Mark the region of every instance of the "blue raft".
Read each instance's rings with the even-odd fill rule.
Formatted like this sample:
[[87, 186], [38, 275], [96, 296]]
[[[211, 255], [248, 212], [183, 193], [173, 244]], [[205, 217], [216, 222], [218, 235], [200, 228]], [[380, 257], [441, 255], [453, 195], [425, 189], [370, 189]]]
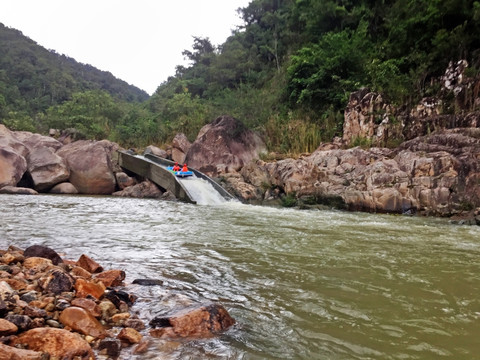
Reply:
[[171, 171], [175, 176], [180, 177], [184, 177], [193, 176], [193, 172], [191, 171], [173, 171], [173, 166], [169, 166], [168, 168], [167, 166], [167, 170]]

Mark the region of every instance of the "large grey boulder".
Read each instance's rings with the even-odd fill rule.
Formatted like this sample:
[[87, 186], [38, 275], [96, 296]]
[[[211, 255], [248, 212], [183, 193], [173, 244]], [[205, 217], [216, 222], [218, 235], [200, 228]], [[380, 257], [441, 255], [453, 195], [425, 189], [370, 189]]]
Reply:
[[70, 175], [69, 180], [81, 194], [112, 194], [115, 190], [116, 186], [116, 182], [114, 174], [115, 165], [112, 161], [112, 153], [118, 149], [118, 145], [105, 140], [101, 141], [94, 141], [80, 140], [64, 146], [56, 153], [65, 160], [70, 171]]
[[262, 139], [255, 133], [247, 128], [239, 121], [229, 116], [221, 116], [211, 123], [204, 126], [200, 131], [197, 138], [188, 151], [185, 159], [188, 165], [212, 176], [222, 173], [237, 171], [253, 160], [259, 158], [260, 154], [266, 151], [266, 146]]
[[70, 172], [65, 163], [63, 158], [54, 153], [54, 151], [49, 147], [42, 146], [34, 149], [27, 156], [28, 169], [34, 184], [35, 189], [40, 192], [48, 190], [57, 184], [65, 181], [70, 177]]

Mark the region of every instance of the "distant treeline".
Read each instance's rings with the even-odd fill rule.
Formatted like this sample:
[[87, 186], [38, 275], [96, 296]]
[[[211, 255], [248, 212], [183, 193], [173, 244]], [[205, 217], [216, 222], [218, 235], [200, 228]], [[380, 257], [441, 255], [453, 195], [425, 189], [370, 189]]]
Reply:
[[[413, 104], [423, 97], [439, 95], [439, 81], [449, 62], [465, 58], [469, 63], [467, 76], [476, 77], [480, 70], [480, 3], [476, 1], [454, 0], [336, 0], [254, 0], [246, 7], [238, 10], [245, 24], [233, 33], [222, 46], [216, 47], [206, 38], [194, 37], [192, 49], [182, 52], [190, 66], [178, 66], [175, 75], [160, 85], [154, 95], [148, 100], [133, 92], [123, 92], [103, 79], [99, 81], [102, 86], [88, 87], [84, 84], [99, 84], [80, 72], [74, 72], [67, 64], [75, 61], [44, 50], [33, 51], [37, 45], [31, 41], [23, 45], [33, 57], [25, 58], [21, 49], [16, 50], [17, 60], [5, 61], [6, 44], [0, 44], [0, 111], [1, 121], [20, 126], [25, 123], [40, 130], [50, 127], [79, 129], [86, 137], [107, 137], [128, 146], [143, 146], [151, 143], [160, 144], [169, 142], [176, 132], [183, 132], [192, 141], [201, 127], [221, 114], [229, 114], [239, 119], [247, 126], [262, 133], [271, 151], [295, 153], [314, 150], [320, 142], [341, 134], [343, 122], [343, 110], [351, 92], [365, 86], [382, 93], [385, 99], [399, 106]], [[45, 63], [47, 56], [40, 57], [42, 51], [64, 60]], [[13, 110], [31, 119], [14, 118]], [[25, 65], [13, 66], [21, 58]], [[22, 42], [11, 35], [9, 41]], [[10, 71], [16, 71], [13, 83]]]

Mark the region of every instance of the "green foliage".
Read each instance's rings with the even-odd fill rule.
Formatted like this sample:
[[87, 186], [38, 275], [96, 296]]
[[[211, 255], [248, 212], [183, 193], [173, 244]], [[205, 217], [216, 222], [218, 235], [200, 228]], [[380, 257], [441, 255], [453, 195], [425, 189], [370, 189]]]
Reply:
[[[15, 126], [26, 126], [20, 130], [32, 130], [43, 131], [42, 124], [35, 123], [38, 113], [44, 113], [48, 108], [72, 99], [73, 93], [91, 90], [102, 90], [108, 92], [114, 98], [126, 101], [135, 102], [147, 100], [148, 96], [145, 92], [114, 77], [111, 73], [98, 70], [89, 65], [81, 64], [70, 58], [45, 49], [26, 37], [19, 31], [6, 27], [0, 23], [0, 94], [3, 102], [0, 98], [0, 121]], [[26, 113], [33, 121], [19, 120], [18, 115], [12, 116], [8, 113]]]
[[86, 137], [98, 140], [108, 138], [113, 129], [117, 124], [123, 113], [121, 108], [106, 91], [87, 91], [73, 94], [72, 99], [63, 103], [62, 105], [51, 107], [47, 110], [47, 116], [46, 121], [49, 127], [61, 130], [69, 128], [74, 128]]
[[[363, 87], [379, 92], [389, 101], [398, 105], [410, 105], [425, 96], [436, 96], [440, 86], [433, 80], [442, 75], [449, 62], [465, 58], [471, 66], [464, 75], [478, 77], [480, 66], [480, 1], [458, 0], [395, 0], [387, 1], [365, 0], [253, 0], [245, 7], [238, 10], [245, 24], [232, 33], [223, 45], [214, 46], [208, 38], [193, 37], [192, 49], [182, 52], [190, 65], [177, 67], [176, 74], [160, 85], [154, 95], [142, 104], [146, 94], [116, 79], [111, 75], [40, 47], [17, 31], [0, 26], [0, 121], [15, 129], [76, 128], [89, 138], [109, 137], [127, 146], [168, 143], [177, 132], [184, 132], [190, 140], [194, 140], [200, 127], [220, 115], [232, 115], [254, 130], [261, 132], [270, 150], [287, 154], [311, 152], [322, 142], [342, 134], [343, 112], [351, 92]], [[458, 112], [453, 96], [443, 98], [446, 113]], [[360, 138], [354, 141], [357, 146], [368, 147], [368, 142]], [[472, 89], [468, 99], [473, 104], [474, 93]]]

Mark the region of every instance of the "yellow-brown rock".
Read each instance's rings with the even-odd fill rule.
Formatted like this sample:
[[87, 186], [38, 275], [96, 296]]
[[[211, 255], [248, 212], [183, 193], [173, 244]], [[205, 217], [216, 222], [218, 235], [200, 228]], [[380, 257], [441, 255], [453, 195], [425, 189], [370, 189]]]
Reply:
[[118, 286], [122, 285], [122, 283], [125, 278], [125, 272], [121, 270], [108, 270], [95, 275], [95, 279], [101, 281], [107, 287]]
[[73, 333], [63, 329], [51, 328], [44, 328], [37, 328], [26, 331], [12, 341], [11, 345], [23, 345], [34, 351], [39, 351], [48, 353], [51, 357], [55, 357], [64, 360], [71, 360], [75, 359], [88, 360], [96, 359], [90, 346], [79, 334]]
[[208, 338], [212, 337], [231, 326], [235, 323], [235, 320], [230, 316], [225, 308], [218, 304], [211, 304], [202, 306], [187, 308], [167, 317], [157, 318], [153, 319], [150, 323], [151, 326], [161, 328], [151, 330], [150, 335], [154, 337], [171, 338], [179, 337], [184, 338]]
[[103, 267], [96, 262], [85, 254], [82, 254], [78, 260], [76, 264], [91, 273], [98, 273], [103, 271]]
[[74, 265], [70, 273], [75, 277], [80, 277], [86, 279], [90, 279], [92, 276], [92, 274], [88, 271], [81, 267]]
[[132, 328], [123, 328], [117, 336], [117, 338], [123, 341], [125, 341], [131, 344], [135, 344], [140, 342], [141, 341], [143, 337], [139, 332]]
[[106, 289], [102, 282], [97, 283], [91, 282], [93, 281], [88, 281], [82, 278], [78, 278], [75, 283], [76, 297], [84, 298], [90, 295], [98, 299], [102, 298]]
[[64, 326], [72, 329], [85, 335], [89, 335], [96, 338], [103, 338], [106, 334], [105, 330], [98, 320], [96, 318], [83, 308], [73, 306], [63, 310], [60, 315], [59, 320]]
[[99, 318], [102, 314], [100, 307], [93, 300], [84, 298], [76, 298], [72, 300], [71, 305], [74, 306], [82, 308], [89, 312], [92, 316]]
[[4, 336], [14, 334], [18, 331], [18, 327], [10, 321], [3, 319], [0, 318], [0, 336]]
[[20, 349], [0, 343], [0, 359], [17, 360], [43, 360], [44, 358], [41, 352], [34, 351], [30, 350]]
[[35, 273], [45, 271], [50, 269], [53, 265], [52, 261], [49, 259], [38, 257], [29, 257], [24, 260], [23, 265], [25, 268], [34, 271]]

